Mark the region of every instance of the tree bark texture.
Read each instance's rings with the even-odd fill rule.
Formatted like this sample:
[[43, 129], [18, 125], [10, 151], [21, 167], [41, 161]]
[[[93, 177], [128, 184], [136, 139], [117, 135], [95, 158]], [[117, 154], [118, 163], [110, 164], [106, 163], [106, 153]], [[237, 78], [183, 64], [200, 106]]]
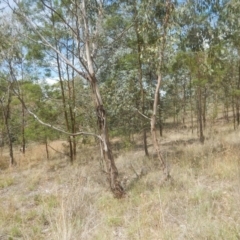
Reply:
[[[10, 159], [9, 163], [10, 167], [14, 165], [15, 163], [14, 155], [13, 152], [13, 148], [12, 137], [11, 133], [9, 119], [10, 121], [10, 111], [11, 95], [10, 90], [11, 92], [11, 87], [12, 86], [8, 86], [7, 97], [7, 103], [5, 107], [2, 99], [1, 101], [2, 109], [2, 111], [4, 122], [6, 129], [8, 139], [9, 155]], [[11, 83], [9, 84], [11, 85]]]
[[25, 154], [26, 146], [25, 131], [25, 109], [23, 103], [22, 106], [22, 154]]
[[155, 91], [153, 107], [153, 113], [151, 119], [151, 132], [153, 144], [162, 168], [164, 173], [165, 177], [168, 178], [170, 177], [168, 168], [167, 167], [166, 163], [162, 155], [160, 147], [158, 140], [156, 128], [156, 120], [158, 101], [159, 97], [159, 93], [161, 81], [161, 74], [159, 74]]
[[47, 158], [48, 161], [49, 159], [49, 155], [48, 142], [47, 136], [45, 136], [45, 147]]
[[204, 119], [204, 112], [203, 105], [202, 100], [203, 102], [202, 92], [201, 79], [201, 74], [199, 66], [201, 65], [200, 58], [197, 54], [198, 70], [198, 78], [199, 84], [197, 88], [197, 111], [199, 127], [199, 139], [202, 144], [204, 144], [204, 142], [205, 138], [203, 133]]
[[189, 78], [190, 84], [189, 82], [190, 86], [190, 102], [191, 116], [191, 123], [192, 135], [193, 133], [193, 108], [192, 93], [192, 79], [191, 72]]
[[[142, 40], [138, 30], [138, 21], [135, 21], [135, 26], [134, 24], [137, 41], [137, 47], [138, 71], [138, 76], [140, 88], [140, 103], [142, 114], [145, 114], [145, 99], [144, 94], [145, 96], [143, 85], [143, 74], [142, 69], [141, 52], [141, 48]], [[149, 156], [147, 142], [147, 137], [144, 120], [143, 118], [141, 121], [141, 126], [143, 130], [143, 142], [145, 154], [145, 156]], [[134, 10], [134, 16], [136, 17], [138, 13], [137, 14], [136, 3], [135, 1]]]
[[105, 111], [101, 97], [98, 87], [96, 78], [93, 76], [91, 76], [91, 86], [94, 98], [95, 98], [96, 110], [97, 120], [99, 131], [101, 138], [101, 149], [106, 166], [107, 170], [108, 178], [111, 190], [113, 193], [115, 197], [120, 198], [124, 195], [124, 191], [118, 180], [118, 172], [111, 149], [108, 132], [107, 121], [106, 111]]
[[[237, 126], [239, 126], [240, 124], [240, 97], [238, 92], [238, 95], [237, 95], [236, 99], [237, 97], [236, 102], [236, 116]], [[237, 89], [239, 93], [240, 89], [240, 62], [239, 60], [238, 67], [238, 74]]]
[[203, 129], [203, 118], [202, 103], [202, 91], [201, 86], [198, 86], [198, 97], [197, 101], [198, 113], [199, 131], [200, 141], [203, 145], [204, 144], [205, 136], [204, 138]]
[[89, 29], [87, 15], [86, 13], [85, 0], [82, 3], [82, 8], [84, 24], [85, 36], [85, 48], [87, 64], [88, 77], [87, 79], [90, 83], [94, 100], [95, 100], [96, 111], [98, 127], [101, 138], [101, 148], [107, 169], [108, 178], [110, 186], [110, 188], [113, 193], [115, 197], [119, 198], [123, 197], [125, 193], [123, 188], [118, 180], [118, 172], [111, 149], [108, 132], [107, 121], [106, 111], [105, 111], [98, 84], [97, 79], [95, 75], [93, 60], [92, 58], [90, 48], [91, 50], [89, 35]]
[[161, 138], [163, 135], [163, 122], [162, 109], [161, 94], [159, 94], [159, 112], [158, 110], [159, 116], [159, 131]]
[[170, 175], [169, 170], [163, 157], [161, 151], [160, 146], [158, 140], [156, 129], [156, 121], [157, 111], [159, 96], [160, 87], [162, 79], [162, 69], [163, 59], [166, 41], [167, 31], [168, 24], [171, 12], [173, 8], [173, 6], [171, 2], [171, 0], [167, 0], [166, 3], [166, 14], [163, 21], [162, 30], [162, 38], [159, 49], [158, 56], [159, 62], [157, 72], [157, 83], [155, 89], [154, 98], [153, 109], [151, 119], [151, 131], [152, 139], [155, 150], [157, 154], [158, 160], [159, 160], [163, 170], [164, 176], [164, 180], [170, 178]]

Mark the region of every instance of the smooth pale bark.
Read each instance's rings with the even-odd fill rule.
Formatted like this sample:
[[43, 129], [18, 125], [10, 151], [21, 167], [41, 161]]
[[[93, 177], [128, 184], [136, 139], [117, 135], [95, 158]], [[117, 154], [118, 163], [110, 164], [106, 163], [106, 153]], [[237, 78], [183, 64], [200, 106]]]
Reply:
[[85, 48], [86, 56], [88, 71], [88, 81], [90, 82], [93, 96], [95, 103], [96, 108], [97, 120], [99, 131], [101, 138], [101, 151], [103, 155], [107, 169], [108, 178], [111, 189], [115, 197], [121, 198], [124, 194], [124, 191], [118, 180], [118, 172], [111, 149], [110, 144], [108, 132], [107, 120], [106, 111], [105, 111], [98, 84], [97, 79], [95, 75], [94, 67], [90, 49], [89, 29], [87, 15], [86, 13], [85, 0], [83, 0], [82, 8], [85, 32]]
[[159, 92], [161, 83], [161, 74], [158, 74], [158, 79], [155, 91], [153, 107], [153, 113], [151, 119], [151, 131], [152, 139], [155, 150], [157, 154], [158, 159], [160, 162], [163, 169], [163, 171], [167, 178], [170, 176], [169, 173], [166, 163], [162, 155], [160, 147], [158, 140], [156, 128], [156, 122], [157, 108], [159, 96]]
[[164, 174], [164, 180], [169, 178], [170, 176], [169, 170], [165, 161], [162, 155], [160, 147], [158, 140], [156, 128], [156, 123], [157, 109], [159, 97], [159, 93], [162, 79], [162, 71], [163, 57], [165, 49], [167, 30], [168, 24], [171, 12], [173, 10], [173, 6], [171, 2], [171, 0], [167, 0], [166, 3], [166, 14], [163, 23], [163, 31], [161, 44], [159, 48], [159, 53], [158, 60], [159, 62], [157, 74], [157, 82], [154, 95], [154, 100], [152, 113], [151, 120], [151, 132], [153, 144], [159, 161], [160, 161]]
[[105, 111], [98, 84], [94, 67], [94, 53], [97, 49], [97, 33], [100, 28], [98, 25], [102, 14], [102, 1], [97, 1], [95, 2], [98, 12], [97, 20], [94, 27], [94, 32], [89, 30], [91, 25], [88, 23], [89, 17], [87, 6], [87, 1], [84, 0], [80, 2], [76, 1], [72, 1], [72, 9], [69, 9], [74, 20], [74, 26], [68, 23], [67, 19], [57, 13], [54, 8], [45, 1], [41, 1], [42, 3], [48, 10], [53, 12], [58, 15], [63, 23], [67, 26], [68, 30], [72, 33], [77, 45], [76, 53], [75, 57], [79, 60], [79, 64], [75, 64], [54, 45], [47, 38], [41, 31], [41, 25], [38, 29], [37, 23], [21, 11], [21, 6], [19, 5], [19, 10], [17, 13], [25, 22], [41, 39], [41, 44], [54, 51], [61, 60], [83, 78], [89, 82], [92, 90], [92, 94], [95, 104], [99, 134], [96, 134], [84, 132], [72, 133], [69, 130], [65, 131], [42, 121], [34, 113], [27, 109], [30, 114], [42, 124], [51, 128], [59, 131], [73, 137], [82, 134], [94, 136], [100, 140], [101, 144], [101, 148], [106, 165], [109, 183], [114, 196], [119, 198], [123, 196], [125, 192], [121, 186], [118, 177], [118, 173], [110, 146], [107, 123], [106, 111]]
[[97, 79], [95, 77], [93, 73], [89, 78], [91, 82], [91, 86], [94, 98], [95, 98], [95, 104], [96, 108], [97, 120], [99, 131], [99, 133], [101, 137], [101, 151], [106, 165], [110, 187], [115, 197], [121, 198], [124, 194], [124, 191], [118, 180], [118, 172], [111, 149], [110, 144], [108, 132], [107, 121], [106, 111], [105, 111], [97, 83]]

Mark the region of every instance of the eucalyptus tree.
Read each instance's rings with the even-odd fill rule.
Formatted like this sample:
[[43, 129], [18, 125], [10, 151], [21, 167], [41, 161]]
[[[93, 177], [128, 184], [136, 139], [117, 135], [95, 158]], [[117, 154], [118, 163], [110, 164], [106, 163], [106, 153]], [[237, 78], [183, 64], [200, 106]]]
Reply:
[[[138, 112], [143, 116], [146, 122], [146, 118], [150, 122], [152, 139], [158, 158], [163, 168], [166, 179], [170, 176], [165, 160], [163, 158], [158, 141], [156, 129], [157, 122], [157, 118], [159, 115], [159, 105], [160, 87], [163, 76], [163, 70], [164, 54], [166, 49], [168, 34], [168, 29], [171, 24], [171, 16], [174, 6], [172, 1], [160, 1], [124, 1], [128, 7], [128, 13], [133, 22], [133, 28], [131, 34], [130, 40], [135, 43], [135, 47], [132, 46], [133, 52], [136, 53], [131, 55], [135, 57], [135, 62], [134, 66], [137, 72], [137, 76], [139, 88], [140, 104]], [[149, 98], [152, 105], [152, 110], [146, 109], [146, 99]], [[145, 145], [146, 147], [146, 133], [144, 133]], [[147, 149], [145, 146], [145, 152], [147, 155]]]
[[[130, 4], [130, 8], [132, 20], [134, 22], [133, 27], [134, 33], [135, 35], [134, 44], [136, 47], [136, 51], [135, 49], [136, 54], [137, 66], [136, 66], [138, 73], [138, 78], [140, 94], [140, 105], [139, 103], [140, 110], [143, 115], [145, 115], [146, 103], [146, 92], [144, 88], [144, 84], [146, 87], [146, 82], [144, 76], [144, 49], [145, 45], [144, 40], [142, 29], [144, 22], [143, 16], [142, 13], [142, 1], [138, 2], [140, 1], [132, 0], [134, 1], [127, 1], [127, 4], [131, 3]], [[143, 142], [145, 154], [147, 156], [149, 155], [148, 151], [147, 142], [147, 130], [145, 125], [146, 119], [142, 117], [141, 124], [141, 125], [143, 133]]]
[[18, 49], [16, 45], [17, 39], [18, 39], [16, 34], [15, 29], [11, 28], [9, 22], [7, 22], [5, 16], [1, 15], [1, 21], [2, 23], [0, 27], [1, 40], [0, 49], [0, 78], [1, 92], [0, 101], [2, 113], [3, 118], [7, 136], [8, 140], [9, 151], [10, 161], [10, 166], [14, 165], [15, 163], [13, 152], [13, 143], [14, 139], [13, 134], [12, 111], [13, 87], [14, 82], [11, 76], [12, 69], [12, 65], [18, 61], [19, 55]]
[[163, 69], [164, 57], [166, 45], [168, 34], [168, 30], [172, 20], [172, 13], [174, 9], [174, 3], [170, 0], [165, 1], [155, 1], [147, 2], [149, 1], [144, 1], [142, 6], [144, 10], [146, 18], [145, 19], [145, 26], [142, 30], [145, 35], [148, 51], [152, 55], [153, 61], [156, 71], [155, 76], [156, 74], [157, 80], [155, 86], [155, 90], [153, 99], [152, 114], [150, 122], [151, 124], [151, 132], [153, 144], [159, 160], [162, 166], [164, 174], [164, 179], [170, 178], [169, 170], [167, 165], [162, 155], [158, 141], [156, 129], [156, 123], [158, 111], [158, 105], [160, 88], [163, 76]]
[[172, 65], [168, 70], [168, 78], [170, 78], [166, 82], [163, 89], [164, 89], [165, 93], [168, 103], [168, 110], [166, 110], [169, 117], [173, 117], [173, 122], [176, 127], [179, 123], [185, 124], [186, 119], [187, 115], [187, 105], [189, 98], [189, 92], [188, 87], [189, 85], [188, 70], [186, 69], [183, 57], [184, 56], [181, 52], [176, 55], [175, 60], [175, 61]]
[[[61, 108], [59, 108], [59, 104], [55, 102], [48, 96], [48, 92], [45, 90], [43, 85], [38, 83], [34, 83], [34, 82], [30, 80], [26, 80], [19, 83], [19, 88], [24, 95], [24, 103], [43, 120], [52, 124], [59, 124], [62, 120], [58, 118], [61, 114]], [[47, 148], [47, 140], [54, 140], [59, 138], [60, 134], [52, 129], [48, 129], [40, 124], [33, 118], [29, 114], [26, 110], [25, 117], [25, 135], [26, 141], [32, 141], [40, 143], [44, 143]], [[17, 99], [20, 104], [22, 103]]]
[[184, 55], [192, 61], [186, 61], [186, 68], [189, 72], [188, 78], [191, 79], [191, 94], [196, 95], [196, 104], [198, 124], [199, 130], [200, 142], [204, 144], [204, 127], [206, 126], [207, 100], [211, 94], [211, 87], [214, 80], [213, 71], [211, 62], [212, 62], [211, 52], [212, 46], [216, 44], [215, 39], [216, 39], [217, 29], [216, 25], [219, 15], [220, 7], [222, 2], [217, 0], [203, 1], [195, 1], [189, 0], [183, 2], [180, 6], [181, 11], [178, 11], [176, 18], [179, 23], [180, 29], [179, 37], [181, 41], [178, 45], [178, 49], [185, 53]]
[[12, 83], [9, 81], [3, 81], [5, 82], [4, 84], [2, 80], [3, 78], [1, 75], [1, 93], [0, 100], [1, 110], [7, 137], [8, 147], [9, 145], [10, 166], [14, 165], [15, 163], [13, 151], [13, 138], [11, 126], [11, 110], [12, 92]]
[[116, 33], [123, 30], [132, 23], [132, 27], [126, 32], [117, 46], [112, 46], [116, 49], [111, 58], [112, 65], [109, 71], [105, 71], [105, 79], [104, 83], [101, 87], [103, 90], [107, 102], [110, 115], [110, 123], [114, 133], [125, 134], [123, 135], [128, 136], [130, 141], [133, 140], [134, 133], [139, 132], [143, 135], [143, 142], [145, 153], [145, 155], [148, 155], [147, 142], [147, 124], [150, 124], [139, 113], [147, 114], [146, 102], [149, 94], [146, 89], [146, 72], [144, 72], [143, 62], [144, 54], [143, 55], [144, 43], [139, 39], [142, 38], [140, 33], [141, 29], [139, 25], [141, 21], [141, 12], [137, 12], [141, 9], [140, 2], [134, 1], [121, 1], [118, 6], [111, 10], [111, 14], [106, 24], [108, 31]]
[[[64, 63], [59, 56], [59, 54], [44, 46], [36, 43], [40, 39], [38, 35], [34, 32], [28, 32], [30, 39], [26, 38], [22, 43], [24, 47], [24, 52], [26, 64], [28, 64], [32, 69], [33, 64], [38, 70], [37, 78], [40, 79], [53, 76], [55, 79], [58, 78], [61, 95], [62, 107], [58, 100], [57, 106], [62, 112], [64, 116], [65, 126], [65, 130], [75, 135], [77, 126], [75, 108], [75, 88], [74, 86], [75, 82], [74, 71], [68, 65]], [[67, 57], [73, 59], [70, 61], [74, 62], [74, 56], [71, 52], [72, 48], [72, 40], [69, 36], [69, 34], [66, 29], [66, 26], [61, 24], [61, 19], [57, 15], [52, 12], [49, 16], [49, 19], [43, 22], [45, 29], [42, 33], [47, 40], [61, 53], [62, 52], [66, 53]], [[71, 163], [76, 157], [76, 143], [75, 136], [68, 136], [69, 148], [69, 154], [66, 154], [69, 156]], [[23, 89], [19, 89], [19, 93], [22, 100], [24, 101]]]
[[[56, 67], [60, 85], [61, 93], [61, 97], [63, 108], [65, 122], [67, 131], [74, 134], [77, 130], [76, 113], [74, 110], [76, 107], [76, 99], [75, 78], [75, 74], [74, 69], [71, 68], [66, 64], [61, 59], [58, 53], [55, 53]], [[67, 26], [61, 26], [61, 19], [53, 12], [51, 12], [50, 25], [45, 27], [48, 27], [50, 31], [53, 30], [53, 42], [54, 46], [60, 53], [65, 52], [67, 58], [74, 64], [75, 60], [75, 56], [72, 52], [74, 45], [73, 39], [69, 34], [67, 30]], [[76, 141], [75, 136], [71, 137], [69, 135], [68, 139], [70, 152], [69, 155], [71, 162], [76, 158]], [[48, 25], [48, 23], [45, 24]]]
[[[111, 46], [119, 36], [112, 38], [105, 35], [103, 24], [105, 17], [106, 8], [112, 3], [108, 1], [88, 1], [84, 0], [80, 1], [43, 1], [45, 0], [33, 1], [24, 0], [15, 2], [14, 12], [25, 29], [25, 37], [35, 41], [36, 45], [40, 45], [50, 52], [57, 54], [61, 62], [65, 64], [66, 68], [71, 68], [71, 80], [78, 75], [88, 83], [92, 90], [92, 94], [94, 101], [99, 134], [85, 132], [73, 133], [64, 130], [60, 130], [72, 136], [83, 134], [96, 136], [100, 140], [102, 153], [105, 160], [110, 187], [115, 196], [121, 197], [124, 193], [118, 179], [118, 172], [111, 149], [108, 132], [107, 115], [99, 88], [98, 78], [101, 72], [102, 63], [108, 58], [107, 54]], [[55, 40], [58, 29], [64, 29], [69, 39], [68, 43], [60, 39], [57, 47]], [[57, 18], [58, 20], [55, 24], [49, 25], [52, 18]], [[43, 123], [37, 116], [32, 113], [39, 121]], [[37, 38], [32, 37], [33, 32]], [[65, 47], [69, 43], [71, 47]], [[50, 123], [46, 125], [51, 127]], [[54, 128], [59, 130], [59, 128], [55, 127]]]
[[[169, 20], [169, 16], [173, 9], [173, 4], [169, 1], [123, 1], [122, 5], [126, 10], [128, 15], [127, 16], [133, 23], [133, 28], [128, 32], [126, 45], [130, 51], [124, 55], [125, 64], [129, 58], [130, 59], [131, 67], [136, 72], [128, 70], [128, 75], [129, 73], [133, 74], [133, 78], [138, 79], [135, 83], [135, 87], [138, 94], [137, 98], [139, 103], [135, 107], [144, 119], [141, 124], [144, 129], [146, 129], [145, 125], [146, 119], [151, 123], [151, 129], [154, 145], [159, 159], [168, 178], [169, 174], [165, 162], [162, 156], [158, 143], [156, 129], [158, 110], [159, 93], [162, 76], [162, 63]], [[143, 137], [145, 148], [145, 154], [148, 155], [146, 137], [146, 131], [144, 131]], [[153, 110], [146, 109], [146, 99], [149, 99], [153, 106]], [[157, 78], [158, 80], [156, 86], [156, 90], [153, 86], [157, 82], [152, 79]], [[147, 116], [150, 111], [151, 119]], [[131, 79], [128, 80], [134, 83]]]
[[225, 51], [225, 58], [230, 63], [225, 65], [225, 68], [229, 69], [228, 72], [229, 72], [228, 76], [231, 81], [230, 85], [231, 87], [231, 95], [230, 93], [231, 98], [233, 115], [234, 129], [235, 127], [235, 121], [239, 126], [240, 122], [240, 42], [240, 35], [239, 26], [240, 28], [239, 19], [240, 15], [239, 13], [240, 9], [240, 5], [239, 1], [234, 0], [224, 1], [219, 15], [218, 24], [219, 38], [220, 36], [222, 43], [223, 41], [228, 48], [221, 51]]

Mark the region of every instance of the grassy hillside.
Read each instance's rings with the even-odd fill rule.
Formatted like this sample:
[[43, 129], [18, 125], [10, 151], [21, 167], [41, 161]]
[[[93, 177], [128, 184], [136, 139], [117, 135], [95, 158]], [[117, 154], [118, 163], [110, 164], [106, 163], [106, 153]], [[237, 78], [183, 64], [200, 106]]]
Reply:
[[[163, 153], [171, 170], [172, 180], [160, 185], [162, 173], [157, 162], [151, 154], [149, 159], [145, 157], [140, 143], [126, 149], [115, 150], [117, 164], [120, 174], [126, 181], [127, 196], [120, 200], [113, 198], [108, 188], [108, 184], [100, 171], [100, 166], [98, 158], [98, 147], [79, 148], [79, 157], [73, 165], [68, 164], [66, 160], [60, 152], [64, 151], [63, 142], [55, 142], [50, 145], [59, 152], [50, 151], [51, 160], [47, 161], [44, 146], [35, 144], [28, 147], [25, 157], [16, 149], [18, 165], [11, 169], [6, 168], [7, 164], [6, 149], [2, 150], [0, 157], [0, 239], [53, 239], [76, 240], [80, 239], [89, 240], [129, 240], [140, 239], [144, 240], [191, 239], [240, 239], [240, 131], [233, 131], [229, 126], [220, 125], [215, 129], [209, 128], [205, 145], [199, 144], [196, 134], [192, 135], [190, 129], [182, 129], [178, 131], [168, 130], [161, 140]], [[153, 151], [151, 143], [148, 150]], [[121, 140], [114, 140], [121, 144]]]

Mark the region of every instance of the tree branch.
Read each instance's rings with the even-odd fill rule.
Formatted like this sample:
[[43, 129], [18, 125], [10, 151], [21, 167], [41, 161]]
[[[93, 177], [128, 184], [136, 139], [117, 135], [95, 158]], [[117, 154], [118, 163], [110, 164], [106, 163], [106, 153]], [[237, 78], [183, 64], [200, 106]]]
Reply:
[[[88, 76], [89, 74], [89, 72], [87, 68], [84, 63], [83, 63], [81, 59], [79, 59], [81, 63], [87, 72], [88, 74], [85, 73], [81, 71], [75, 66], [72, 64], [70, 60], [65, 57], [62, 53], [51, 44], [50, 43], [38, 30], [37, 27], [37, 25], [33, 23], [34, 22], [25, 15], [25, 14], [18, 12], [17, 13], [15, 9], [12, 9], [14, 12], [16, 14], [23, 18], [30, 26], [33, 31], [39, 36], [42, 41], [41, 44], [42, 44], [50, 48], [59, 55], [62, 60], [73, 69], [81, 76], [87, 80], [89, 80]], [[35, 42], [37, 42], [35, 39], [35, 41], [28, 36], [29, 39]]]
[[21, 97], [21, 96], [19, 93], [19, 87], [18, 82], [14, 73], [13, 70], [11, 63], [9, 63], [10, 73], [11, 76], [13, 81], [18, 84], [18, 91], [16, 91], [13, 87], [12, 89], [14, 93], [22, 104], [29, 114], [35, 118], [41, 125], [48, 127], [62, 133], [67, 135], [70, 136], [74, 136], [85, 135], [97, 137], [100, 141], [103, 141], [100, 135], [99, 135], [92, 133], [82, 131], [80, 132], [75, 133], [71, 133], [59, 128], [52, 125], [43, 121], [34, 113], [27, 107], [25, 103]]
[[50, 124], [43, 122], [39, 117], [26, 107], [25, 102], [24, 104], [22, 100], [21, 100], [19, 96], [18, 95], [18, 99], [23, 103], [24, 107], [28, 112], [31, 115], [37, 120], [40, 124], [55, 130], [59, 132], [63, 133], [69, 136], [74, 136], [85, 135], [97, 137], [101, 142], [102, 140], [101, 136], [98, 135], [93, 133], [85, 132], [81, 131], [81, 132], [74, 133], [70, 133], [63, 130]]
[[148, 120], [150, 120], [152, 119], [148, 117], [142, 113], [136, 108], [135, 107], [136, 110], [140, 115]]
[[77, 35], [77, 33], [75, 31], [67, 22], [62, 16], [62, 15], [57, 12], [53, 7], [48, 5], [42, 0], [41, 0], [42, 4], [51, 11], [55, 13], [64, 23], [65, 24], [67, 25], [67, 28], [68, 26], [75, 35], [76, 37]]

